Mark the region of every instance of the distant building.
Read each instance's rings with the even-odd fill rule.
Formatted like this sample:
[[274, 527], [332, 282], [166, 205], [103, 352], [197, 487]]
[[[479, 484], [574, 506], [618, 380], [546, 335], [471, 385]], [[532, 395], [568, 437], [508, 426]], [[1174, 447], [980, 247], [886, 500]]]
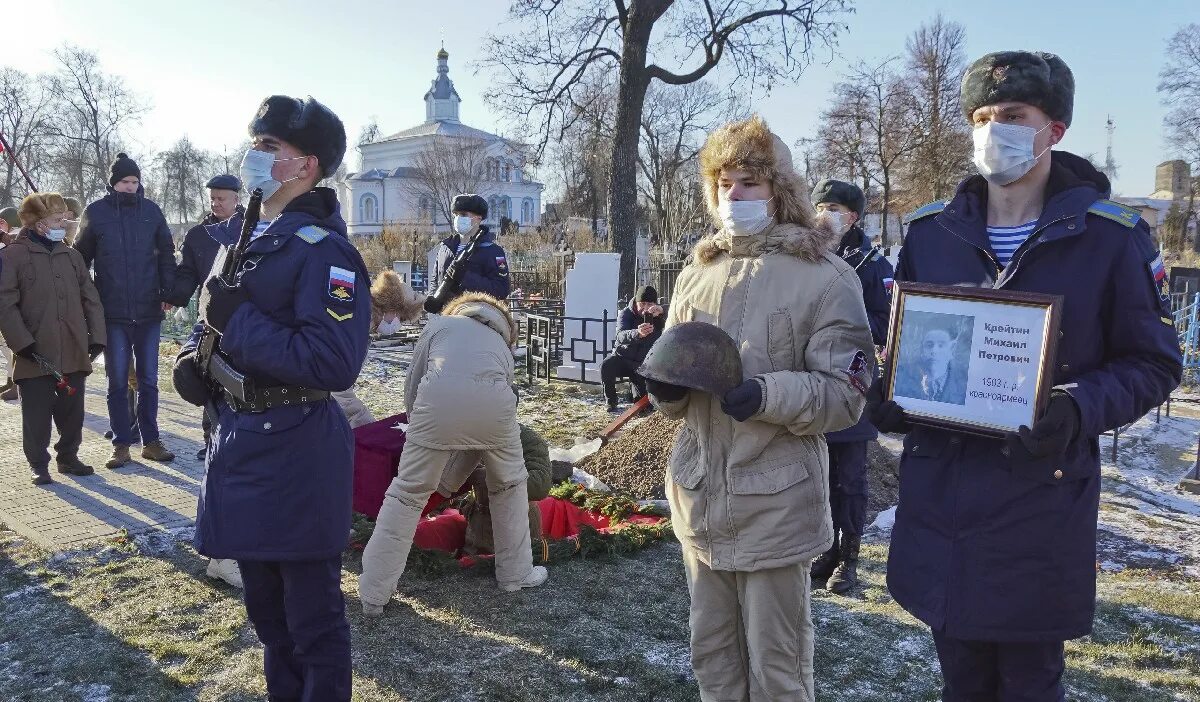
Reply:
[[[1147, 197], [1113, 196], [1114, 201], [1139, 210], [1142, 218], [1149, 226], [1151, 234], [1157, 242], [1160, 228], [1164, 223], [1172, 205], [1177, 204], [1182, 208], [1186, 208], [1191, 180], [1190, 167], [1186, 161], [1174, 160], [1159, 164], [1156, 168], [1154, 193]], [[1187, 240], [1194, 240], [1196, 232], [1196, 223], [1194, 219], [1188, 226]]]
[[419, 163], [420, 155], [445, 138], [469, 140], [483, 143], [485, 179], [478, 192], [489, 202], [488, 224], [497, 225], [503, 216], [523, 226], [534, 226], [540, 221], [543, 184], [535, 181], [526, 169], [527, 158], [523, 147], [499, 136], [463, 124], [459, 117], [461, 99], [448, 75], [448, 53], [443, 49], [437, 53], [437, 74], [423, 99], [426, 106], [426, 122], [359, 147], [361, 158], [359, 171], [346, 174], [337, 187], [350, 234], [378, 234], [385, 222], [430, 225], [437, 229], [448, 230], [449, 224], [439, 203], [432, 202], [432, 196], [421, 194]]

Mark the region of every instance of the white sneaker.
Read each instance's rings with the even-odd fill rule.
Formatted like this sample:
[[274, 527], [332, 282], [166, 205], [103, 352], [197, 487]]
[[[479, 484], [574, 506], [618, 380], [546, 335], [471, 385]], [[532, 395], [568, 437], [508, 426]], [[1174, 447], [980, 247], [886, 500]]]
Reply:
[[539, 586], [546, 582], [548, 578], [548, 572], [546, 568], [542, 566], [534, 566], [528, 575], [520, 581], [498, 584], [501, 590], [509, 593], [516, 592], [524, 588], [530, 588]]
[[206, 573], [208, 577], [221, 580], [239, 589], [243, 589], [243, 581], [236, 561], [231, 559], [211, 559], [207, 567]]
[[371, 604], [366, 602], [362, 602], [362, 609], [364, 617], [375, 618], [382, 616], [384, 612], [384, 606]]

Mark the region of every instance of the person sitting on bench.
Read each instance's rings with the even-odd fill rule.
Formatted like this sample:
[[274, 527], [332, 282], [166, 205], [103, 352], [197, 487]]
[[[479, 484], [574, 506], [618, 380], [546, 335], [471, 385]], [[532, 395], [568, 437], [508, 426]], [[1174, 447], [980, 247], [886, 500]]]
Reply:
[[659, 305], [657, 292], [653, 286], [644, 286], [621, 313], [619, 329], [616, 335], [616, 346], [612, 354], [601, 363], [601, 376], [610, 413], [620, 412], [615, 385], [618, 378], [628, 378], [637, 390], [638, 397], [645, 395], [645, 380], [636, 373], [650, 349], [662, 333], [666, 319], [666, 309]]

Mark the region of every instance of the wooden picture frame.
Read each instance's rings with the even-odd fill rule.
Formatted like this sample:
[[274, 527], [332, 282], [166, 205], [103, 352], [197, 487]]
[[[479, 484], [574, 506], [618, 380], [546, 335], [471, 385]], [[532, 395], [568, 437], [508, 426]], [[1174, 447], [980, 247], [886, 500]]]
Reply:
[[937, 285], [899, 281], [895, 282], [883, 380], [886, 399], [898, 402], [910, 422], [997, 438], [1022, 426], [1031, 426], [1044, 409], [1053, 383], [1063, 301], [1061, 296], [989, 288]]

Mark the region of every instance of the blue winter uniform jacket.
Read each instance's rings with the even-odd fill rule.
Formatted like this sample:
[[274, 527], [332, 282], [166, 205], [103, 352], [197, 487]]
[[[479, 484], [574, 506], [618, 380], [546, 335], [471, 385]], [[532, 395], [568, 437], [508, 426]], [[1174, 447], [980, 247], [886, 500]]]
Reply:
[[[615, 336], [615, 347], [612, 354], [639, 363], [643, 362], [650, 349], [659, 338], [664, 330], [667, 317], [667, 307], [663, 306], [663, 313], [658, 316], [643, 315], [636, 312], [637, 300], [631, 300], [629, 304], [623, 309], [620, 316], [618, 330]], [[638, 327], [643, 323], [649, 323], [655, 328], [649, 336], [643, 337], [638, 333]]]
[[[462, 281], [461, 292], [481, 292], [502, 300], [507, 299], [511, 290], [511, 284], [505, 250], [495, 242], [495, 235], [487, 230], [486, 225], [480, 225], [485, 231], [480, 243], [467, 263], [467, 270]], [[438, 267], [432, 278], [440, 282], [445, 270], [457, 255], [460, 246], [465, 245], [460, 236], [456, 234], [444, 239], [439, 248], [437, 262]]]
[[[269, 409], [261, 413], [235, 413], [224, 401], [218, 402], [219, 418], [206, 459], [206, 474], [199, 501], [195, 539], [196, 550], [209, 557], [254, 560], [312, 560], [333, 557], [346, 548], [351, 521], [353, 441], [349, 423], [334, 399]], [[220, 340], [220, 347], [235, 367], [253, 378], [258, 386], [291, 385], [329, 391], [345, 390], [354, 384], [366, 356], [371, 312], [368, 273], [361, 257], [346, 237], [346, 227], [332, 189], [318, 188], [294, 200], [247, 249], [241, 281], [251, 301], [238, 307]], [[225, 243], [235, 242], [238, 234], [228, 222], [209, 227], [215, 239]], [[202, 329], [198, 326], [182, 352], [196, 348]], [[224, 260], [224, 250], [217, 258], [215, 269]]]
[[119, 323], [136, 323], [162, 320], [164, 316], [161, 305], [172, 294], [176, 268], [172, 235], [161, 209], [146, 197], [140, 184], [136, 193], [125, 198], [110, 187], [107, 195], [86, 207], [75, 246], [88, 266], [93, 268], [95, 284], [99, 292], [107, 321]]
[[1082, 427], [1064, 456], [1024, 463], [1007, 458], [1001, 440], [917, 426], [906, 438], [900, 466], [900, 495], [887, 572], [888, 587], [899, 604], [932, 628], [958, 639], [996, 641], [1060, 641], [1086, 635], [1092, 630], [1096, 591], [1096, 535], [1101, 478], [1098, 435], [1137, 419], [1162, 402], [1181, 380], [1181, 357], [1175, 330], [1155, 272], [1159, 261], [1137, 212], [1106, 200], [1109, 181], [1085, 160], [1065, 152], [1054, 152], [1045, 205], [1036, 230], [1000, 272], [986, 234], [986, 182], [978, 175], [963, 182], [952, 201], [925, 206], [915, 213], [897, 266], [896, 281], [993, 287], [1063, 296], [1064, 304], [1057, 356], [1050, 367], [1054, 385], [1070, 394], [1078, 405]]
[[[890, 316], [891, 290], [894, 274], [892, 266], [882, 254], [871, 246], [869, 238], [858, 226], [854, 226], [842, 237], [837, 253], [856, 270], [863, 290], [863, 299], [874, 344], [881, 347], [886, 344]], [[844, 443], [874, 440], [879, 434], [864, 414], [855, 426], [825, 435], [828, 443]]]

